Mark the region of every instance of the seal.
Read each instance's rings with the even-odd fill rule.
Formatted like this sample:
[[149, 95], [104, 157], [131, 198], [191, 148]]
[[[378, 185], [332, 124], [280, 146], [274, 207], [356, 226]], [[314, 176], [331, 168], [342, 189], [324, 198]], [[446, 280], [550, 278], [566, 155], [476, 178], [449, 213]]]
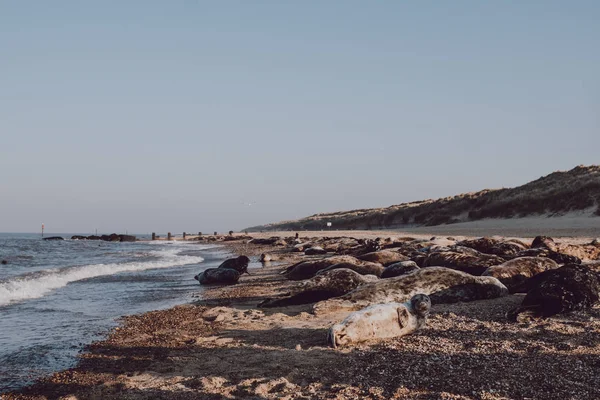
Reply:
[[407, 275], [384, 279], [375, 282], [362, 285], [345, 295], [338, 298], [319, 302], [313, 306], [313, 311], [317, 314], [340, 310], [357, 310], [375, 304], [395, 302], [401, 303], [407, 301], [417, 294], [425, 294], [429, 295], [433, 304], [446, 303], [463, 302], [500, 297], [508, 294], [508, 290], [497, 278], [486, 276], [474, 276], [464, 272], [442, 267], [429, 267], [417, 270]]
[[520, 257], [505, 262], [497, 266], [489, 267], [481, 276], [493, 276], [499, 280], [508, 288], [510, 293], [520, 292], [519, 287], [528, 279], [538, 274], [547, 270], [559, 268], [558, 264], [550, 258], [538, 257]]
[[385, 266], [398, 262], [403, 261], [407, 261], [409, 258], [395, 251], [387, 250], [382, 250], [380, 251], [372, 252], [356, 257], [359, 259], [365, 261], [377, 263], [381, 264]]
[[554, 251], [559, 251], [555, 242], [551, 237], [543, 236], [537, 236], [537, 238], [536, 236], [532, 242], [531, 247], [532, 248], [543, 248]]
[[470, 274], [478, 276], [482, 274], [485, 270], [491, 266], [502, 264], [505, 260], [499, 256], [480, 253], [477, 255], [452, 251], [445, 251], [441, 252], [435, 252], [428, 255], [424, 262], [423, 267], [440, 266], [466, 272]]
[[241, 274], [234, 269], [226, 268], [209, 268], [194, 277], [194, 279], [198, 280], [200, 284], [204, 285], [207, 284], [233, 284], [237, 283], [239, 279]]
[[322, 271], [314, 277], [301, 283], [293, 292], [282, 298], [267, 299], [259, 304], [258, 307], [270, 308], [313, 303], [335, 297], [343, 295], [355, 289], [359, 286], [366, 283], [372, 282], [378, 279], [372, 275], [362, 275], [350, 269], [341, 268], [324, 272]]
[[330, 346], [334, 348], [340, 347], [375, 339], [384, 339], [400, 337], [413, 333], [425, 325], [431, 306], [430, 298], [426, 295], [420, 294], [413, 296], [407, 303], [395, 303], [377, 304], [352, 313], [340, 323], [336, 324], [329, 330], [327, 339]]
[[304, 251], [305, 255], [323, 255], [327, 253], [327, 250], [326, 250], [319, 246], [312, 246]]
[[527, 288], [527, 293], [521, 305], [507, 313], [508, 319], [520, 322], [535, 318], [545, 318], [557, 314], [570, 311], [587, 309], [599, 302], [600, 284], [600, 279], [594, 271], [585, 265], [575, 264], [568, 264], [557, 269], [545, 271], [529, 279], [525, 284]]
[[578, 257], [554, 251], [550, 250], [546, 248], [529, 248], [531, 249], [523, 250], [516, 254], [516, 257], [544, 257], [549, 258], [553, 260], [559, 264], [581, 264], [582, 260]]
[[464, 240], [457, 243], [458, 246], [468, 247], [476, 250], [482, 253], [492, 254], [491, 249], [499, 244], [501, 241], [497, 239], [486, 237], [481, 238]]
[[221, 269], [231, 269], [235, 270], [241, 274], [248, 273], [248, 264], [250, 260], [247, 256], [242, 255], [236, 258], [228, 259], [223, 262], [218, 268]]
[[319, 271], [333, 265], [341, 263], [348, 263], [356, 265], [364, 264], [364, 262], [354, 257], [346, 255], [339, 256], [334, 256], [318, 260], [302, 261], [292, 265], [285, 269], [282, 273], [288, 280], [299, 280], [308, 279], [314, 276]]
[[382, 274], [385, 268], [380, 264], [368, 262], [364, 262], [360, 264], [356, 264], [345, 262], [343, 263], [335, 264], [324, 269], [318, 272], [317, 271], [317, 275], [329, 271], [342, 268], [345, 269], [349, 269], [354, 271], [361, 275], [373, 275], [379, 278]]
[[413, 261], [404, 261], [392, 264], [386, 267], [381, 275], [382, 279], [395, 277], [407, 274], [420, 269], [417, 264]]

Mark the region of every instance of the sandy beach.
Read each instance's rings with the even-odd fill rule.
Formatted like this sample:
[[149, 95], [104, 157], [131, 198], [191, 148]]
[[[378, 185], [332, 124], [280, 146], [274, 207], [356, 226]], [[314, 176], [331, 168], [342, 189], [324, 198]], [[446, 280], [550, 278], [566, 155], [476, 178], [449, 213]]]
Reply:
[[[313, 314], [309, 305], [265, 309], [256, 307], [260, 301], [286, 292], [299, 283], [287, 280], [279, 274], [283, 268], [302, 258], [302, 253], [284, 253], [278, 247], [250, 244], [240, 240], [219, 242], [234, 254], [243, 254], [255, 259], [262, 253], [280, 253], [280, 260], [243, 276], [237, 285], [208, 287], [201, 291], [201, 298], [191, 304], [129, 317], [104, 340], [88, 346], [76, 367], [53, 375], [19, 392], [3, 395], [4, 399], [355, 399], [600, 399], [600, 307], [527, 323], [508, 322], [504, 313], [521, 303], [523, 294], [464, 303], [434, 305], [426, 327], [412, 335], [334, 350], [326, 344], [327, 329], [345, 317], [345, 313]], [[397, 237], [405, 234], [392, 231], [300, 232], [301, 237], [349, 236], [357, 238]], [[252, 237], [291, 236], [290, 232], [257, 234]], [[432, 233], [416, 235], [412, 237], [430, 238]], [[584, 242], [590, 238], [577, 238], [574, 242]]]

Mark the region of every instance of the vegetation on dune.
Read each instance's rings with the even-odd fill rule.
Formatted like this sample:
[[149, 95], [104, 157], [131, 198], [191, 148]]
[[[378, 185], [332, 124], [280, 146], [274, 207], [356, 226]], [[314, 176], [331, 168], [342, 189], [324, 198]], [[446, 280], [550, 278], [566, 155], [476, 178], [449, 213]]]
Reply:
[[519, 187], [507, 189], [484, 190], [435, 200], [425, 200], [391, 206], [386, 208], [364, 209], [318, 214], [294, 221], [287, 221], [248, 228], [247, 231], [272, 230], [319, 230], [326, 227], [327, 222], [332, 222], [336, 229], [366, 229], [399, 228], [409, 226], [431, 226], [478, 220], [488, 218], [515, 218], [540, 215], [559, 216], [572, 211], [581, 211], [595, 208], [594, 214], [600, 217], [600, 166], [578, 166], [571, 170], [555, 172]]

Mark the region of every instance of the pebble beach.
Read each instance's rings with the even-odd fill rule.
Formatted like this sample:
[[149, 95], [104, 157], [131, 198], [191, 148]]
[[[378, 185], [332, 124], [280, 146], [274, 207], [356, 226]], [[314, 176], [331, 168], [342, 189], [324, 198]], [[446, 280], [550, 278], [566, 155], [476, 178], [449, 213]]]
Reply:
[[[235, 255], [242, 254], [256, 261], [262, 253], [277, 254], [277, 260], [249, 270], [236, 285], [205, 287], [200, 297], [191, 304], [127, 317], [106, 338], [87, 347], [76, 367], [54, 374], [18, 392], [3, 394], [2, 399], [237, 399], [559, 399], [600, 399], [600, 307], [523, 323], [507, 321], [506, 312], [522, 303], [524, 294], [514, 294], [494, 299], [434, 305], [425, 327], [411, 335], [339, 349], [328, 347], [326, 340], [328, 328], [345, 317], [343, 313], [314, 314], [310, 304], [267, 309], [256, 307], [261, 301], [287, 293], [299, 283], [288, 280], [279, 272], [305, 255], [284, 250], [279, 246], [253, 244], [244, 235], [238, 240], [215, 240]], [[385, 238], [402, 236], [393, 231], [301, 232], [299, 237], [317, 241], [319, 237]], [[290, 232], [250, 235], [254, 237], [291, 236]], [[590, 238], [564, 239], [563, 241], [584, 242]], [[431, 236], [411, 234], [425, 239]]]

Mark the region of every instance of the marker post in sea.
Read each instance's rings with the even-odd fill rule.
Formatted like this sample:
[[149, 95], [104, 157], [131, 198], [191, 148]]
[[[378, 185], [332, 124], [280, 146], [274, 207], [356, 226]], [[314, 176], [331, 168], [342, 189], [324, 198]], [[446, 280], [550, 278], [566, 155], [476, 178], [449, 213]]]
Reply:
[[43, 238], [44, 234], [44, 223], [42, 223], [41, 228], [41, 235]]

